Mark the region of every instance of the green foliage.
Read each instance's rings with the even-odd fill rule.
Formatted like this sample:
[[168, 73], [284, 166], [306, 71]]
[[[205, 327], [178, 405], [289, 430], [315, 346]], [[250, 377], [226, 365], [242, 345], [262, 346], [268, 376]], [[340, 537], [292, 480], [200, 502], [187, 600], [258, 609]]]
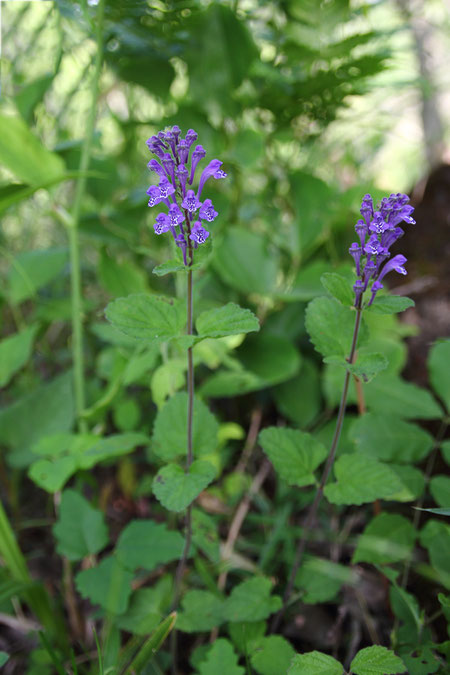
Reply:
[[82, 597], [89, 599], [94, 604], [98, 604], [108, 612], [115, 614], [123, 614], [127, 608], [131, 592], [131, 582], [134, 575], [120, 564], [115, 556], [108, 556], [101, 561], [96, 567], [84, 570], [78, 573], [75, 578], [75, 584]]
[[295, 582], [297, 587], [303, 591], [302, 601], [308, 604], [315, 604], [321, 602], [327, 602], [333, 600], [344, 584], [351, 585], [356, 583], [356, 576], [351, 570], [344, 566], [321, 558], [310, 557], [305, 559], [298, 573], [297, 573]]
[[196, 328], [199, 336], [213, 338], [257, 331], [259, 330], [259, 322], [249, 309], [244, 309], [233, 303], [229, 303], [221, 307], [203, 312], [198, 318], [196, 322]]
[[330, 502], [336, 504], [359, 504], [368, 503], [381, 498], [391, 498], [402, 489], [402, 484], [396, 473], [387, 465], [365, 455], [354, 455], [347, 454], [339, 457], [335, 464], [335, 469], [336, 482], [328, 484], [325, 488], [325, 495]]
[[131, 337], [140, 340], [169, 339], [180, 336], [185, 323], [185, 318], [179, 302], [160, 296], [153, 296], [142, 294], [133, 294], [127, 297], [115, 300], [108, 305], [104, 313], [114, 327]]
[[450, 409], [450, 380], [448, 364], [450, 359], [450, 340], [439, 342], [434, 345], [430, 351], [428, 359], [428, 365], [430, 376], [430, 380], [433, 387], [436, 392], [445, 405], [448, 412]]
[[68, 249], [60, 248], [47, 249], [31, 251], [25, 251], [19, 254], [12, 260], [8, 276], [7, 296], [11, 303], [18, 304], [36, 295], [37, 291], [44, 287], [56, 278], [62, 272], [68, 261]]
[[324, 273], [320, 279], [323, 286], [331, 295], [344, 305], [353, 306], [355, 300], [353, 291], [348, 279], [336, 273]]
[[225, 603], [224, 610], [224, 616], [225, 620], [233, 622], [252, 621], [259, 621], [266, 618], [271, 614], [277, 611], [281, 606], [281, 599], [277, 596], [271, 596], [272, 582], [268, 578], [257, 576], [246, 580], [235, 586]]
[[419, 426], [397, 418], [392, 414], [368, 413], [356, 419], [350, 430], [350, 436], [356, 445], [358, 452], [365, 453], [371, 456], [384, 461], [392, 461], [402, 463], [412, 463], [421, 461], [427, 456], [433, 446], [433, 439], [431, 435]]
[[52, 529], [57, 542], [57, 551], [72, 561], [80, 560], [90, 554], [95, 554], [102, 550], [108, 542], [108, 532], [103, 515], [100, 511], [92, 507], [87, 500], [74, 490], [67, 489], [62, 493], [58, 520]]
[[280, 477], [290, 485], [306, 486], [315, 482], [314, 472], [327, 455], [327, 449], [311, 435], [307, 433], [290, 429], [275, 427], [268, 427], [260, 433], [259, 440], [264, 450]]
[[[311, 301], [306, 309], [305, 324], [311, 339], [316, 349], [325, 357], [335, 356], [347, 358], [349, 352], [352, 338], [355, 319], [355, 314], [350, 308], [342, 306], [334, 299], [326, 297], [320, 297]], [[362, 333], [360, 339], [360, 343], [364, 334]]]
[[416, 537], [416, 533], [414, 527], [409, 520], [398, 514], [381, 513], [371, 520], [360, 537], [352, 559], [352, 563], [361, 562], [370, 562], [376, 564], [392, 563], [407, 559], [411, 553]]
[[7, 385], [16, 372], [20, 370], [28, 361], [30, 357], [34, 339], [38, 328], [37, 324], [32, 324], [23, 330], [15, 334], [0, 341], [0, 387]]
[[288, 675], [342, 675], [344, 671], [340, 663], [335, 659], [327, 655], [317, 651], [313, 651], [305, 654], [296, 654], [288, 671]]
[[375, 675], [381, 672], [387, 674], [403, 673], [406, 669], [401, 659], [391, 651], [381, 646], [373, 646], [360, 650], [352, 661], [350, 666], [352, 671], [357, 675]]
[[186, 472], [179, 466], [175, 464], [169, 464], [158, 471], [153, 482], [153, 491], [156, 497], [164, 507], [171, 511], [179, 512], [183, 510], [192, 503], [201, 492], [214, 480], [216, 472], [215, 469], [209, 462], [200, 460], [195, 460]]
[[121, 532], [116, 547], [116, 553], [117, 559], [125, 569], [134, 570], [141, 568], [151, 572], [158, 566], [179, 558], [183, 548], [183, 538], [178, 532], [168, 530], [165, 524], [160, 524], [150, 520], [140, 520], [129, 523]]
[[223, 622], [223, 609], [224, 601], [219, 596], [208, 591], [194, 590], [190, 590], [185, 595], [182, 601], [182, 610], [178, 617], [177, 625], [180, 630], [190, 633], [194, 632], [209, 631], [218, 626]]
[[281, 672], [288, 672], [289, 667], [295, 652], [293, 648], [288, 641], [281, 636], [277, 635], [273, 635], [254, 641], [252, 644], [251, 664], [255, 671], [261, 675], [277, 675]]
[[199, 665], [198, 675], [215, 675], [219, 672], [225, 672], [230, 675], [244, 675], [244, 668], [238, 666], [238, 660], [236, 655], [230, 642], [223, 638], [218, 638], [208, 650], [206, 657]]
[[397, 296], [377, 295], [377, 296], [371, 306], [367, 308], [367, 311], [377, 314], [393, 314], [402, 312], [411, 307], [416, 306], [413, 300], [407, 297]]

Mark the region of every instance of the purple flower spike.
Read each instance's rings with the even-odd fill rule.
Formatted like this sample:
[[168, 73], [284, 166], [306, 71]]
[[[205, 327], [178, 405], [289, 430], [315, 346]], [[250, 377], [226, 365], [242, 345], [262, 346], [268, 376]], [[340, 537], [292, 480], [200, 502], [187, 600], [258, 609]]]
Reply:
[[203, 203], [200, 209], [199, 215], [201, 219], [204, 219], [211, 223], [218, 215], [218, 212], [216, 212], [212, 203], [211, 199], [206, 199]]
[[201, 225], [200, 221], [196, 221], [193, 225], [190, 236], [190, 239], [199, 244], [203, 244], [209, 236], [210, 233]]
[[353, 289], [355, 293], [355, 308], [359, 305], [362, 294], [364, 291], [364, 286], [363, 282], [359, 279], [358, 279], [353, 286]]
[[155, 186], [151, 186], [147, 191], [147, 193], [149, 196], [148, 207], [152, 207], [160, 203], [163, 199], [159, 187]]
[[228, 175], [220, 168], [223, 162], [217, 159], [214, 159], [206, 166], [201, 175], [198, 189], [197, 196], [200, 200], [201, 193], [204, 185], [207, 180], [212, 176], [216, 179], [224, 178]]
[[159, 235], [166, 232], [170, 230], [170, 220], [167, 214], [162, 213], [157, 216], [156, 221], [154, 225], [155, 234]]
[[403, 266], [407, 261], [406, 257], [401, 254], [399, 254], [387, 262], [385, 264], [378, 277], [378, 280], [381, 281], [386, 274], [393, 270], [401, 274], [406, 275], [407, 273], [406, 269]]
[[185, 220], [185, 217], [177, 204], [174, 203], [169, 206], [169, 214], [170, 224], [173, 226], [177, 226]]
[[382, 284], [378, 281], [376, 281], [372, 284], [371, 291], [372, 294], [367, 306], [370, 306], [373, 302], [375, 298], [377, 292], [383, 288], [383, 284]]
[[199, 162], [206, 156], [206, 152], [201, 145], [197, 145], [194, 150], [192, 154], [191, 174], [190, 175], [189, 184], [192, 185], [196, 168]]
[[156, 173], [161, 176], [165, 176], [165, 173], [163, 168], [160, 163], [157, 160], [153, 159], [147, 164], [147, 167], [152, 171], [156, 172]]
[[[362, 253], [362, 248], [355, 242], [350, 246], [349, 251], [349, 253], [354, 259], [356, 267], [357, 275], [359, 277], [361, 273], [360, 268], [360, 260]], [[201, 216], [201, 211], [200, 214]]]
[[361, 246], [364, 247], [365, 240], [368, 233], [368, 228], [366, 224], [360, 218], [355, 226], [355, 231], [359, 237], [360, 238]]
[[201, 202], [197, 198], [193, 189], [189, 189], [182, 203], [182, 207], [190, 212], [191, 214], [201, 207]]

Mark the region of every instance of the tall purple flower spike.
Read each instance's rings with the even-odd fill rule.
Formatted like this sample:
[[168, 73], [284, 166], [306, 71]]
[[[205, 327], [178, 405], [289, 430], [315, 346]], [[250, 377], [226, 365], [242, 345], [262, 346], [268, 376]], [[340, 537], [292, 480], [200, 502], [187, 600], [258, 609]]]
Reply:
[[408, 204], [409, 200], [407, 195], [396, 193], [382, 199], [375, 211], [371, 194], [366, 194], [363, 198], [360, 211], [362, 218], [355, 224], [355, 229], [361, 244], [353, 243], [348, 251], [355, 261], [357, 279], [353, 288], [355, 292], [355, 306], [361, 306], [364, 293], [371, 282], [371, 295], [368, 306], [372, 304], [378, 291], [384, 287], [381, 281], [385, 275], [392, 271], [402, 274], [408, 274], [403, 264], [407, 261], [403, 255], [399, 254], [390, 259], [390, 248], [404, 233], [402, 228], [398, 227], [399, 223], [415, 224], [412, 214], [415, 208]]
[[205, 242], [211, 233], [202, 225], [202, 221], [213, 222], [218, 214], [213, 205], [211, 199], [200, 201], [203, 188], [206, 182], [211, 176], [217, 179], [223, 178], [227, 175], [221, 168], [223, 162], [214, 158], [202, 171], [197, 189], [185, 189], [193, 184], [198, 164], [206, 157], [206, 150], [200, 145], [196, 145], [191, 154], [191, 147], [199, 137], [196, 132], [190, 128], [183, 139], [179, 127], [175, 126], [166, 131], [160, 131], [145, 142], [150, 150], [159, 159], [151, 159], [147, 167], [159, 176], [159, 186], [153, 185], [147, 191], [149, 198], [148, 205], [152, 207], [161, 204], [166, 204], [169, 213], [160, 213], [156, 218], [154, 229], [157, 235], [170, 231], [177, 247], [181, 248], [184, 264], [187, 265], [187, 253]]

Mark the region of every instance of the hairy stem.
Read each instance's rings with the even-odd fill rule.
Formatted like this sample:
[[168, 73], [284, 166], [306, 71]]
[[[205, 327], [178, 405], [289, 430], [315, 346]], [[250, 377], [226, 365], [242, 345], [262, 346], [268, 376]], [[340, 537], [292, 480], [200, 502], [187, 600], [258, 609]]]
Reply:
[[85, 406], [84, 358], [83, 353], [83, 321], [81, 276], [79, 247], [79, 234], [78, 230], [82, 203], [86, 187], [86, 173], [89, 167], [91, 149], [96, 118], [100, 76], [103, 60], [103, 25], [105, 0], [100, 0], [98, 5], [96, 39], [97, 43], [97, 50], [91, 86], [92, 99], [86, 126], [84, 141], [82, 147], [79, 167], [80, 175], [77, 179], [69, 230], [69, 238], [71, 273], [72, 344], [72, 353], [74, 372], [74, 383], [75, 405], [79, 432], [87, 431], [87, 425], [82, 416]]
[[[283, 605], [279, 612], [275, 615], [271, 628], [271, 633], [276, 631], [283, 617], [290, 599], [294, 586], [295, 579], [303, 557], [306, 547], [307, 541], [317, 514], [318, 509], [322, 499], [325, 486], [333, 466], [345, 416], [346, 405], [351, 373], [347, 370], [345, 376], [344, 384], [339, 407], [335, 430], [328, 456], [315, 497], [309, 509], [303, 529], [303, 533], [298, 543], [288, 583], [283, 598]], [[355, 356], [358, 336], [361, 320], [362, 309], [359, 303], [356, 309], [356, 315], [352, 341], [348, 362], [353, 364]]]

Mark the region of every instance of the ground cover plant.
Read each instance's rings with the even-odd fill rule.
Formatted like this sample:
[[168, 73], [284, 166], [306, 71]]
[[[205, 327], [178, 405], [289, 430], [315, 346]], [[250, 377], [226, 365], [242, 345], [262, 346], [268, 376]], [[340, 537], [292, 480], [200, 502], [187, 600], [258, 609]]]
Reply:
[[405, 26], [395, 27], [396, 3], [298, 2], [70, 2], [15, 2], [4, 5], [3, 40], [6, 48], [0, 133], [2, 235], [0, 469], [0, 664], [7, 673], [258, 675], [448, 673], [450, 612], [449, 341], [438, 320], [420, 355], [412, 355], [412, 338], [421, 332], [421, 296], [413, 282], [422, 274], [420, 237], [429, 225], [421, 201], [403, 194], [409, 185], [383, 184], [364, 161], [382, 141], [380, 130], [347, 148], [333, 136], [333, 129], [345, 130], [345, 111], [377, 92], [378, 79], [395, 70], [396, 44]]

